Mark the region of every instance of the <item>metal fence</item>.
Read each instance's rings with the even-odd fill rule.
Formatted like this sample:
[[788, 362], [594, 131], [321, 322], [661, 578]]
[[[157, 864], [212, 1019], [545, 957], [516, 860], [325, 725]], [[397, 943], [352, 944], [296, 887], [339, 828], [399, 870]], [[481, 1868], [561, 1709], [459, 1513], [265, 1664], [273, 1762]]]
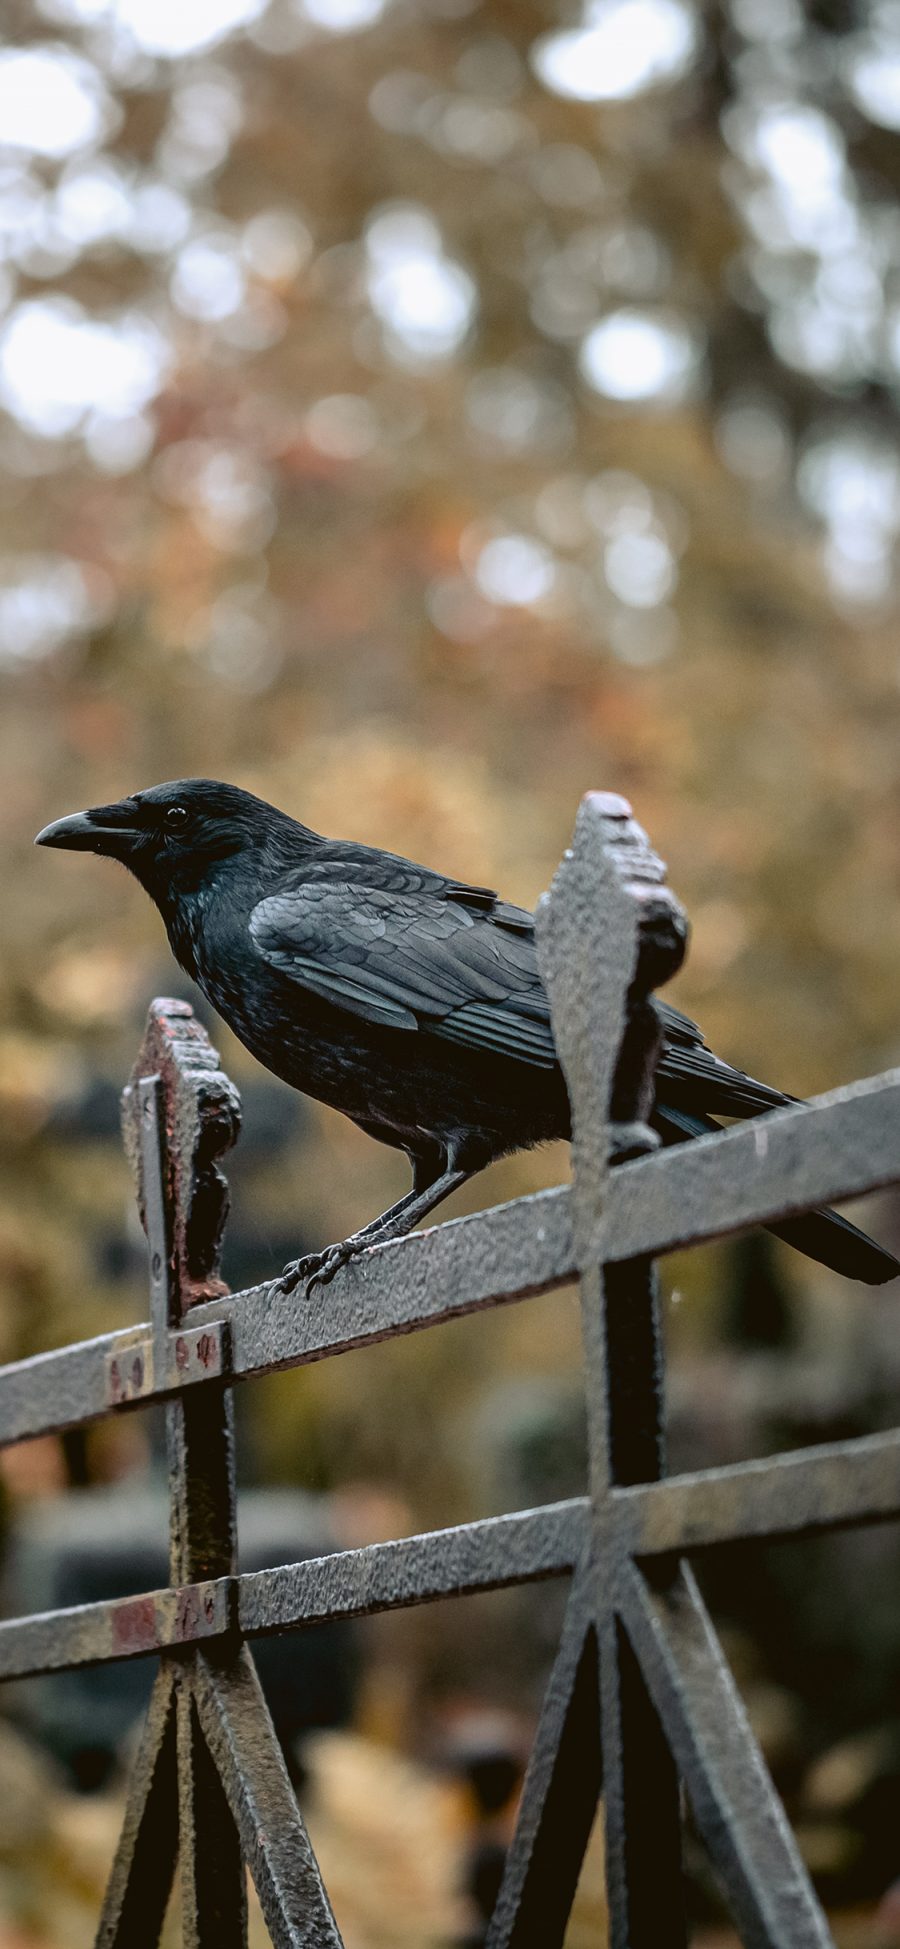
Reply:
[[[96, 1942], [145, 1949], [158, 1940], [178, 1860], [185, 1944], [230, 1949], [246, 1943], [246, 1863], [274, 1944], [326, 1949], [341, 1940], [245, 1641], [256, 1636], [569, 1573], [571, 1592], [488, 1940], [489, 1949], [559, 1949], [602, 1787], [611, 1939], [615, 1949], [674, 1949], [686, 1941], [681, 1869], [682, 1788], [743, 1942], [764, 1949], [822, 1949], [829, 1932], [686, 1559], [712, 1544], [803, 1533], [900, 1514], [900, 1430], [683, 1476], [664, 1477], [661, 1347], [653, 1265], [656, 1255], [900, 1180], [900, 1070], [673, 1151], [656, 1151], [645, 1123], [658, 1045], [648, 993], [680, 964], [684, 919], [625, 801], [594, 793], [582, 803], [574, 841], [539, 912], [539, 949], [573, 1110], [573, 1183], [369, 1251], [306, 1301], [257, 1287], [229, 1296], [217, 1274], [228, 1192], [218, 1165], [239, 1132], [239, 1100], [187, 1005], [156, 1001], [123, 1109], [150, 1255], [150, 1322], [0, 1369], [0, 1440], [7, 1445], [165, 1397], [171, 1501], [170, 1588], [0, 1624], [0, 1677], [159, 1653], [159, 1663]], [[588, 1494], [564, 1502], [251, 1574], [236, 1571], [232, 1384], [535, 1294], [580, 1281], [590, 1457]]]

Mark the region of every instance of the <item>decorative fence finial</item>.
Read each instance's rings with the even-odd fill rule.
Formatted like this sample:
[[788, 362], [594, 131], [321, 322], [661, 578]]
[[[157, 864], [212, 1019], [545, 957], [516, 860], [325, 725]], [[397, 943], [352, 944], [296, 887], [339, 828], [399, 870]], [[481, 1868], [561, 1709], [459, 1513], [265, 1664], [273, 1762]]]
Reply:
[[171, 1276], [179, 1297], [179, 1314], [228, 1290], [219, 1275], [219, 1254], [229, 1207], [229, 1190], [217, 1161], [235, 1144], [241, 1125], [240, 1095], [219, 1065], [218, 1054], [187, 1002], [160, 997], [151, 1004], [144, 1039], [122, 1101], [123, 1140], [134, 1173], [142, 1222], [147, 1231], [147, 1204], [141, 1133], [140, 1082], [158, 1074], [164, 1090], [167, 1200], [171, 1217]]
[[596, 1181], [604, 1175], [610, 1151], [615, 1158], [638, 1154], [656, 1142], [642, 1125], [651, 1105], [658, 1030], [647, 996], [677, 971], [685, 952], [688, 929], [683, 909], [665, 885], [665, 870], [625, 799], [611, 793], [591, 792], [581, 801], [573, 841], [537, 910], [537, 936], [541, 968], [550, 995], [555, 1039], [573, 1107], [573, 1161]]

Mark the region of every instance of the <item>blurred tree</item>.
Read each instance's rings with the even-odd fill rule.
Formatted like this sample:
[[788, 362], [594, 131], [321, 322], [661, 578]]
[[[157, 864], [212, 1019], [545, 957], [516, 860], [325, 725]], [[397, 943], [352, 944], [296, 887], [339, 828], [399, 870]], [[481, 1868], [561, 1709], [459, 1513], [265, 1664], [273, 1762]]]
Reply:
[[[900, 432], [900, 24], [891, 0], [836, 7], [789, 0], [585, 0], [583, 7], [508, 0], [7, 0], [0, 58], [0, 845], [0, 1354], [7, 1359], [144, 1312], [143, 1271], [114, 1108], [153, 991], [191, 991], [168, 963], [155, 916], [111, 867], [30, 854], [32, 833], [53, 815], [165, 777], [211, 772], [260, 790], [315, 826], [393, 847], [531, 902], [548, 879], [588, 785], [624, 789], [666, 856], [695, 928], [679, 995], [726, 1054], [800, 1094], [885, 1065], [897, 1055]], [[393, 1483], [414, 1521], [444, 1521], [513, 1490], [476, 1438], [525, 1403], [518, 1474], [567, 1468], [580, 1443], [569, 1382], [578, 1360], [577, 1310], [567, 1294], [268, 1382], [241, 1422], [243, 1470], [289, 1481]], [[896, 1386], [896, 1301], [852, 1303], [819, 1273], [792, 1267], [800, 1309], [755, 1245], [677, 1265], [690, 1304], [674, 1315], [686, 1363], [674, 1446], [698, 1463], [823, 1414], [868, 1426]], [[222, 1051], [248, 1096], [247, 1132], [233, 1163], [232, 1272], [247, 1281], [381, 1208], [402, 1175], [391, 1158], [327, 1112], [296, 1113], [226, 1036]], [[877, 1606], [848, 1633], [836, 1612], [820, 1620], [829, 1658], [811, 1662], [805, 1613], [784, 1641], [816, 1727], [830, 1676], [868, 1660], [867, 1711], [897, 1668]], [[515, 1194], [566, 1170], [562, 1151], [501, 1165], [472, 1198]], [[696, 1385], [700, 1348], [734, 1329], [750, 1351], [716, 1354]], [[69, 1461], [93, 1476], [119, 1466], [100, 1443]], [[46, 1493], [50, 1476], [9, 1465], [19, 1494]], [[795, 1318], [803, 1326], [793, 1366], [781, 1358]]]
[[[592, 782], [626, 789], [670, 860], [696, 930], [681, 992], [730, 1055], [802, 1092], [888, 1061], [896, 1050], [897, 852], [896, 540], [900, 529], [900, 224], [897, 213], [900, 40], [894, 13], [874, 0], [849, 12], [743, 0], [709, 13], [685, 0], [598, 0], [580, 16], [493, 0], [11, 0], [0, 58], [0, 491], [6, 538], [0, 572], [0, 853], [5, 953], [0, 982], [0, 1324], [10, 1351], [23, 1351], [140, 1305], [111, 1109], [149, 992], [175, 983], [152, 916], [109, 868], [30, 856], [31, 833], [49, 815], [167, 775], [206, 771], [240, 779], [326, 830], [358, 834], [534, 899], [567, 838], [577, 797]], [[241, 1279], [283, 1257], [287, 1240], [345, 1231], [391, 1191], [393, 1162], [318, 1111], [265, 1157], [241, 1159], [234, 1267]], [[565, 1167], [562, 1156], [507, 1166], [495, 1182], [512, 1191]], [[267, 1116], [250, 1061], [226, 1039], [226, 1056]]]

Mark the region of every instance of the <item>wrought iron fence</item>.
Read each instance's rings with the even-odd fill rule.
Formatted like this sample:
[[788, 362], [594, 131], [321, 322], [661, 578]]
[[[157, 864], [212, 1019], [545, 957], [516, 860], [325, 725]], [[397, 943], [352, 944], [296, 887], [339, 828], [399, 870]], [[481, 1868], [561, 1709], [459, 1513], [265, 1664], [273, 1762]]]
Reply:
[[[239, 1100], [187, 1005], [156, 1001], [124, 1103], [124, 1122], [150, 1254], [150, 1322], [0, 1369], [0, 1441], [9, 1444], [165, 1398], [171, 1508], [170, 1588], [0, 1624], [0, 1677], [159, 1653], [159, 1664], [96, 1940], [107, 1949], [150, 1949], [158, 1940], [178, 1860], [185, 1942], [200, 1949], [246, 1944], [246, 1863], [274, 1944], [326, 1949], [341, 1940], [245, 1641], [260, 1635], [570, 1573], [571, 1591], [488, 1940], [489, 1949], [559, 1949], [602, 1786], [610, 1927], [614, 1949], [674, 1949], [686, 1941], [681, 1869], [682, 1787], [743, 1942], [758, 1949], [822, 1949], [830, 1934], [687, 1562], [692, 1554], [724, 1541], [793, 1535], [900, 1515], [900, 1430], [677, 1477], [664, 1475], [662, 1357], [654, 1276], [657, 1255], [900, 1180], [900, 1070], [673, 1151], [656, 1151], [645, 1124], [657, 1047], [649, 991], [677, 968], [684, 950], [684, 919], [626, 802], [595, 793], [582, 803], [574, 841], [539, 912], [539, 948], [573, 1109], [573, 1183], [371, 1250], [306, 1301], [257, 1287], [229, 1295], [217, 1274], [228, 1193], [219, 1163], [239, 1133]], [[589, 1493], [564, 1502], [242, 1576], [236, 1566], [231, 1394], [234, 1383], [545, 1291], [580, 1281], [590, 1456]]]

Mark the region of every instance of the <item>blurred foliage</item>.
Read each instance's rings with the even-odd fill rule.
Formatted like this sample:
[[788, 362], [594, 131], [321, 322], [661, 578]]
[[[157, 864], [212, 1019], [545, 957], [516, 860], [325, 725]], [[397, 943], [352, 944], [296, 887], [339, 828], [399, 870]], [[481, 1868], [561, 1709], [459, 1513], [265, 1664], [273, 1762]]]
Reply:
[[[54, 815], [172, 776], [218, 774], [261, 792], [316, 827], [391, 847], [531, 903], [549, 878], [589, 785], [626, 791], [664, 856], [693, 921], [693, 947], [677, 993], [726, 1055], [802, 1094], [897, 1060], [900, 429], [900, 23], [891, 1], [589, 0], [583, 10], [524, 0], [7, 0], [0, 58], [0, 645], [0, 1359], [139, 1317], [145, 1304], [141, 1256], [115, 1106], [152, 992], [191, 992], [168, 960], [157, 917], [114, 866], [30, 852], [32, 833]], [[568, 1293], [264, 1383], [240, 1402], [245, 1477], [390, 1488], [394, 1525], [436, 1522], [578, 1484], [577, 1307]], [[703, 1461], [883, 1421], [896, 1413], [896, 1302], [863, 1298], [787, 1256], [760, 1266], [721, 1248], [674, 1265], [673, 1457]], [[234, 1159], [230, 1275], [241, 1284], [360, 1222], [403, 1187], [401, 1164], [328, 1112], [294, 1106], [225, 1034], [216, 1034], [247, 1099], [245, 1135]], [[78, 1480], [114, 1480], [147, 1462], [137, 1419], [123, 1436], [99, 1429], [66, 1464]], [[499, 1165], [451, 1209], [534, 1188], [567, 1170], [563, 1149]], [[418, 1672], [472, 1684], [477, 1674], [440, 1622], [433, 1641], [403, 1640]], [[40, 1445], [8, 1461], [9, 1492], [27, 1499], [59, 1488], [60, 1456]], [[804, 1752], [851, 1734], [817, 1697], [797, 1738]], [[802, 1622], [776, 1680], [800, 1685]], [[881, 1620], [876, 1665], [888, 1689], [899, 1675]]]
[[[524, 5], [364, 0], [10, 0], [0, 78], [6, 145], [0, 155], [0, 484], [6, 549], [0, 569], [0, 857], [5, 921], [0, 993], [0, 1327], [6, 1352], [27, 1351], [139, 1302], [116, 1225], [127, 1191], [111, 1108], [150, 991], [175, 984], [155, 917], [108, 864], [31, 856], [30, 838], [45, 817], [165, 776], [205, 772], [241, 780], [326, 830], [366, 837], [533, 901], [566, 843], [579, 794], [592, 783], [625, 789], [665, 855], [694, 922], [693, 952], [678, 991], [729, 1055], [801, 1092], [883, 1065], [895, 1055], [897, 685], [894, 544], [900, 521], [897, 157], [897, 23], [889, 7], [732, 6], [709, 14], [683, 0], [600, 0], [581, 22]], [[315, 1111], [298, 1133], [235, 1170], [252, 1175], [251, 1270], [262, 1271], [301, 1228], [318, 1238], [347, 1229], [396, 1187], [400, 1168], [334, 1119]], [[493, 1180], [506, 1193], [566, 1168], [563, 1156], [504, 1167]], [[246, 1083], [258, 1073], [225, 1036], [225, 1059]]]

